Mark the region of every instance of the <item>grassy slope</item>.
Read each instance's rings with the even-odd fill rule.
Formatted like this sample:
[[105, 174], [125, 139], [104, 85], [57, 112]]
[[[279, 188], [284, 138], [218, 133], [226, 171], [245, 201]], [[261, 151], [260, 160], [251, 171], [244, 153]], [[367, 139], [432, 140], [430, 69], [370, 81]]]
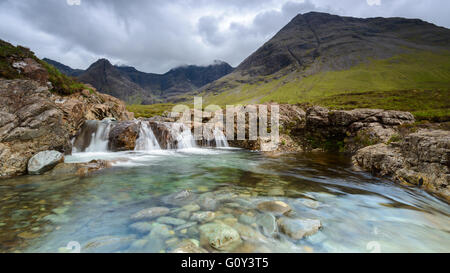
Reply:
[[37, 58], [32, 51], [27, 48], [20, 46], [14, 46], [6, 42], [0, 40], [0, 77], [8, 79], [12, 79], [23, 78], [24, 76], [20, 74], [17, 70], [12, 67], [11, 59], [19, 59], [32, 58], [43, 66], [47, 71], [49, 75], [49, 81], [52, 83], [53, 89], [52, 91], [63, 95], [67, 95], [87, 89], [93, 90], [76, 80], [63, 74], [53, 66]]
[[269, 80], [251, 85], [245, 84], [217, 95], [205, 95], [206, 104], [216, 104], [220, 105], [242, 103], [242, 104], [259, 102], [300, 103], [308, 102], [338, 109], [348, 109], [364, 107], [402, 110], [413, 112], [418, 118], [433, 119], [450, 119], [450, 52], [446, 51], [440, 54], [428, 52], [419, 52], [401, 55], [385, 60], [373, 60], [369, 63], [356, 66], [348, 70], [328, 72], [324, 72], [301, 79], [289, 75], [276, 80]]
[[165, 111], [169, 111], [176, 105], [168, 103], [164, 104], [143, 105], [129, 105], [127, 106], [127, 110], [134, 113], [136, 118], [142, 117], [145, 118], [149, 118], [155, 116], [162, 115]]

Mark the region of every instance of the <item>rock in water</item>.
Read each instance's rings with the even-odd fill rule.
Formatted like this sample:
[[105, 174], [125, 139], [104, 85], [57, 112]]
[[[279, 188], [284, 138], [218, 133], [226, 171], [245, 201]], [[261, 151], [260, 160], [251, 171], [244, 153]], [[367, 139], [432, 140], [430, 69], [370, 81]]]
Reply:
[[198, 246], [193, 242], [190, 240], [185, 240], [179, 244], [176, 249], [173, 250], [172, 253], [208, 253], [208, 251]]
[[211, 223], [200, 226], [199, 231], [200, 229], [200, 244], [205, 247], [211, 247], [214, 249], [222, 251], [229, 251], [231, 250], [241, 243], [241, 239], [238, 232], [234, 229], [227, 225], [222, 223]]
[[162, 198], [163, 203], [168, 205], [175, 206], [184, 206], [190, 203], [196, 199], [196, 195], [194, 194], [189, 190], [183, 190], [183, 191], [171, 194], [166, 196]]
[[257, 207], [260, 211], [264, 212], [268, 212], [278, 216], [278, 215], [282, 215], [292, 210], [292, 208], [287, 204], [281, 201], [266, 201], [268, 202], [263, 202], [258, 204]]
[[299, 240], [306, 236], [312, 235], [318, 231], [322, 227], [320, 220], [306, 219], [293, 219], [282, 217], [277, 222], [281, 232], [282, 232], [290, 237], [295, 240]]
[[175, 226], [179, 226], [184, 224], [187, 222], [184, 220], [171, 217], [161, 217], [156, 220], [158, 223], [170, 225]]
[[62, 153], [55, 151], [45, 151], [39, 153], [35, 155], [29, 160], [28, 165], [28, 173], [34, 175], [42, 174], [43, 173], [50, 170], [54, 167], [59, 163], [64, 161], [64, 157]]
[[129, 226], [130, 228], [131, 229], [136, 231], [140, 233], [149, 233], [152, 229], [152, 223], [146, 222], [136, 222]]
[[150, 208], [142, 210], [138, 212], [131, 216], [131, 220], [138, 221], [136, 220], [151, 219], [155, 218], [168, 214], [170, 211], [171, 210], [165, 207], [152, 207], [154, 208]]

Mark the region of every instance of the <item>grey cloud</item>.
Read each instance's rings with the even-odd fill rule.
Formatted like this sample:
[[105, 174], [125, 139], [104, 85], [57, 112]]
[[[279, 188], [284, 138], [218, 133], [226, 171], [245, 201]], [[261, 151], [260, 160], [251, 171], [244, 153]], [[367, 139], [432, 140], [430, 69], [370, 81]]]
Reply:
[[104, 57], [115, 63], [131, 65], [148, 72], [164, 72], [176, 66], [186, 64], [207, 64], [216, 59], [224, 60], [235, 66], [260, 46], [293, 18], [296, 14], [311, 11], [321, 11], [356, 17], [395, 16], [421, 18], [446, 27], [450, 27], [450, 19], [446, 12], [450, 7], [449, 0], [382, 0], [381, 6], [369, 6], [365, 0], [305, 0], [174, 0], [170, 1], [164, 0], [81, 0], [81, 6], [69, 6], [65, 0], [0, 0], [0, 39], [30, 47], [41, 57], [49, 57], [77, 68], [85, 68], [97, 59]]

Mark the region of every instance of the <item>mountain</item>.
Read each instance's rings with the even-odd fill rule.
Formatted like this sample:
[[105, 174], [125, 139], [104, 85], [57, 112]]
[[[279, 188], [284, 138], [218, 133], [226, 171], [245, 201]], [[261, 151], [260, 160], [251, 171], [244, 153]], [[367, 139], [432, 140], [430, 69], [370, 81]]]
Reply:
[[[297, 103], [310, 102], [346, 108], [363, 107], [372, 107], [374, 100], [394, 96], [402, 101], [411, 93], [404, 90], [413, 90], [417, 91], [432, 90], [438, 92], [435, 96], [443, 97], [446, 103], [445, 109], [450, 108], [449, 98], [450, 74], [450, 30], [416, 19], [392, 18], [371, 18], [367, 19], [344, 17], [322, 13], [313, 12], [298, 15], [272, 38], [240, 64], [233, 72], [201, 89], [197, 94], [203, 95], [207, 102], [223, 105], [229, 103], [249, 103], [274, 101], [278, 102]], [[380, 107], [395, 106], [380, 102]], [[427, 93], [417, 95], [427, 97]]]
[[44, 58], [43, 61], [47, 62], [47, 63], [52, 65], [56, 68], [62, 73], [68, 76], [76, 77], [80, 75], [84, 72], [84, 70], [78, 69], [73, 69], [70, 67], [56, 61], [46, 58]]
[[128, 76], [131, 80], [139, 85], [146, 90], [166, 101], [176, 101], [182, 99], [184, 94], [191, 92], [228, 74], [232, 72], [233, 68], [227, 63], [219, 61], [215, 61], [214, 64], [206, 66], [194, 66], [196, 65], [183, 66], [173, 69], [163, 75], [141, 72], [132, 67], [116, 67], [122, 72]]
[[77, 77], [83, 82], [91, 84], [100, 91], [117, 97], [130, 103], [149, 104], [166, 101], [175, 102], [185, 99], [184, 94], [192, 92], [232, 72], [234, 68], [225, 62], [220, 61], [216, 61], [212, 64], [207, 66], [198, 66], [192, 65], [175, 68], [164, 74], [147, 73], [139, 71], [136, 68], [128, 66], [114, 66], [107, 59], [102, 59], [91, 65], [86, 71], [77, 69], [73, 69], [61, 63], [46, 58], [45, 61], [54, 66], [61, 72], [67, 75]]
[[82, 82], [90, 84], [100, 91], [100, 92], [108, 94], [123, 100], [131, 104], [150, 104], [156, 102], [154, 97], [125, 75], [118, 69], [105, 59], [101, 59], [91, 65], [88, 69], [78, 76], [78, 79]]

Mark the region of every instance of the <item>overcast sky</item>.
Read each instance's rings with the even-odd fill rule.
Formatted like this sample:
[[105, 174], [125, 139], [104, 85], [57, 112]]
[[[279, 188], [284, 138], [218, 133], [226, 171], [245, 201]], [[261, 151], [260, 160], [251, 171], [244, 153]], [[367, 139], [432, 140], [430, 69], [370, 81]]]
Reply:
[[396, 17], [419, 18], [450, 29], [450, 0], [257, 0], [17, 0], [0, 0], [0, 39], [29, 47], [41, 58], [46, 57], [59, 61], [72, 67], [84, 69], [99, 58], [108, 58], [114, 64], [130, 65], [147, 72], [163, 73], [174, 67], [186, 64], [207, 65], [218, 59], [236, 66], [271, 37], [297, 14], [312, 11], [319, 11], [348, 16], [363, 17]]

